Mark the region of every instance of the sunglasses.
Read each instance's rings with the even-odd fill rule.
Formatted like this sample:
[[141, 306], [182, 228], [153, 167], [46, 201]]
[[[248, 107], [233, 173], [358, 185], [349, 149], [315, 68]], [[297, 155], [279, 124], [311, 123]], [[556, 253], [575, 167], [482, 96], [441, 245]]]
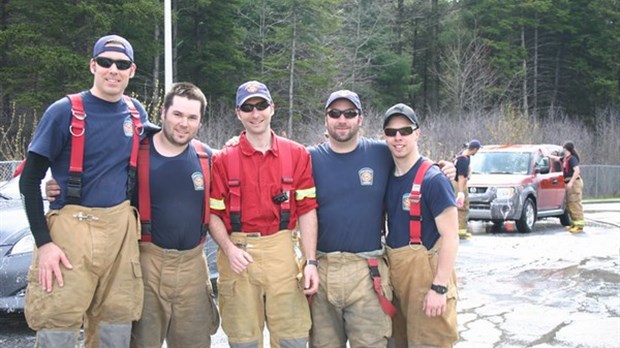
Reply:
[[337, 119], [343, 114], [346, 119], [351, 119], [356, 117], [360, 114], [360, 110], [356, 109], [341, 110], [331, 109], [332, 110], [328, 110], [327, 114], [330, 118]]
[[385, 136], [392, 137], [396, 136], [397, 132], [401, 134], [401, 136], [406, 136], [410, 135], [416, 130], [419, 128], [417, 125], [410, 125], [405, 127], [399, 128], [385, 128], [384, 131]]
[[109, 58], [103, 57], [97, 57], [94, 59], [98, 65], [104, 68], [109, 68], [114, 64], [115, 64], [118, 70], [125, 70], [129, 69], [132, 65], [132, 61], [128, 60], [114, 60]]
[[267, 101], [265, 101], [255, 104], [251, 104], [247, 103], [243, 104], [239, 107], [240, 110], [244, 112], [251, 112], [255, 107], [258, 111], [262, 111], [268, 108], [271, 104]]

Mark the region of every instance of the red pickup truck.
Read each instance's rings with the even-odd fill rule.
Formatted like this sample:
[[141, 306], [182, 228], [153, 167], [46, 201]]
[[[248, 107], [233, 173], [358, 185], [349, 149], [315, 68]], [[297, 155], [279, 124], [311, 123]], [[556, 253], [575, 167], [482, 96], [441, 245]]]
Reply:
[[470, 158], [471, 176], [468, 182], [468, 187], [470, 202], [469, 220], [491, 221], [495, 224], [499, 225], [508, 220], [516, 221], [517, 231], [524, 233], [532, 232], [536, 222], [539, 218], [558, 217], [562, 225], [569, 226], [571, 222], [565, 204], [565, 186], [562, 172], [561, 163], [540, 154], [540, 148], [545, 147], [549, 153], [562, 153], [561, 146], [546, 144], [538, 145], [486, 145]]

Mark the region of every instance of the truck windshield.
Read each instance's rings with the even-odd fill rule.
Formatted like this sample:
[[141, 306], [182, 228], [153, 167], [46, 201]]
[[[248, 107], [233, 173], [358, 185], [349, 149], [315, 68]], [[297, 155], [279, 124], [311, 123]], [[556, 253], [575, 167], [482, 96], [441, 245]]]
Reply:
[[531, 174], [533, 167], [530, 153], [520, 152], [478, 152], [476, 155], [471, 157], [470, 165], [473, 174], [500, 174], [523, 175]]

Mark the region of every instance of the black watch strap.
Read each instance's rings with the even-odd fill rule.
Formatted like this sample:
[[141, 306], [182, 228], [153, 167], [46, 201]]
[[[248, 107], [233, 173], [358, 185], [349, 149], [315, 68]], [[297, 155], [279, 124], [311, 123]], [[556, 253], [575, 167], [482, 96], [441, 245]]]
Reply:
[[314, 259], [308, 259], [307, 261], [306, 259], [305, 266], [312, 265], [318, 268], [319, 267], [319, 263], [318, 260]]
[[432, 290], [438, 293], [438, 294], [442, 294], [442, 295], [447, 293], [448, 289], [447, 287], [440, 285], [432, 284], [431, 286], [431, 290]]

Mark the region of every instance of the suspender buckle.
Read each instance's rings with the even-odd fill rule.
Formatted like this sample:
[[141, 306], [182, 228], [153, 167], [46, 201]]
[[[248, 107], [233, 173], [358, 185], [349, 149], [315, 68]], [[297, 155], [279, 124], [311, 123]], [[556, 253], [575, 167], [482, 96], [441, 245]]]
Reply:
[[285, 191], [273, 197], [272, 199], [275, 204], [281, 204], [289, 200], [289, 192], [287, 191]]
[[70, 172], [67, 184], [67, 202], [70, 204], [77, 204], [81, 202], [82, 173]]

